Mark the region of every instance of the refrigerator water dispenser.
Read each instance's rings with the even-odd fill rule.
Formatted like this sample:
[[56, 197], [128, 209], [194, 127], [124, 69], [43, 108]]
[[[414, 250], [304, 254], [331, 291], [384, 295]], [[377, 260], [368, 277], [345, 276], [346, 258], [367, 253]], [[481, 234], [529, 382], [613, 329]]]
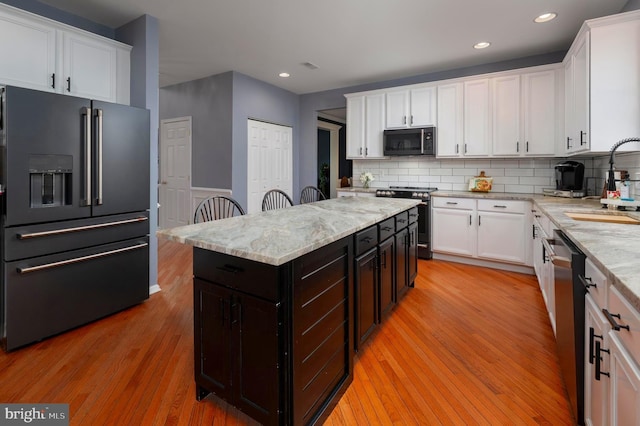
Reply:
[[36, 208], [51, 207], [67, 205], [71, 204], [72, 194], [71, 188], [72, 178], [72, 156], [62, 155], [30, 155], [29, 160], [30, 192], [30, 208]]

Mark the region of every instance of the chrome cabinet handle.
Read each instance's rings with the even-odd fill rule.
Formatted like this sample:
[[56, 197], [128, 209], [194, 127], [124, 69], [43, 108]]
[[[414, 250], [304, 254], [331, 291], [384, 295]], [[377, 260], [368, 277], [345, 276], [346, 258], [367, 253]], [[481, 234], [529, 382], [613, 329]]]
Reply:
[[87, 107], [82, 109], [84, 109], [83, 115], [85, 120], [85, 139], [84, 143], [85, 147], [85, 187], [84, 200], [82, 200], [81, 205], [86, 206], [90, 206], [92, 202], [91, 181], [92, 167], [91, 160], [92, 155], [91, 118], [91, 109]]
[[23, 240], [37, 237], [41, 237], [57, 235], [81, 231], [97, 229], [113, 226], [141, 222], [149, 219], [145, 216], [140, 217], [112, 222], [84, 226], [47, 231], [28, 233], [25, 234], [19, 233], [16, 235], [18, 239]]
[[96, 124], [97, 152], [97, 192], [96, 205], [103, 205], [102, 197], [103, 199], [103, 150], [103, 111], [100, 109], [96, 109], [96, 116], [97, 120]]
[[99, 258], [115, 254], [129, 251], [141, 248], [148, 246], [148, 243], [142, 243], [140, 244], [119, 249], [112, 250], [91, 255], [83, 256], [71, 259], [40, 265], [29, 267], [21, 268], [17, 268], [17, 273], [22, 274], [62, 266]]

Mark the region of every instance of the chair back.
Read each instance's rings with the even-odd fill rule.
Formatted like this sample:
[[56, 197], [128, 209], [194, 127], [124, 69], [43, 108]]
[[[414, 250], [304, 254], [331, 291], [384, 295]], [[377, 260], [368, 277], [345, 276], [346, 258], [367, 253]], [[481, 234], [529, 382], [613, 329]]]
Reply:
[[278, 189], [274, 189], [267, 192], [263, 198], [262, 207], [262, 211], [274, 210], [293, 206], [293, 202], [291, 198], [284, 192]]
[[237, 201], [231, 198], [223, 196], [213, 196], [205, 199], [200, 203], [196, 209], [194, 216], [194, 223], [198, 223], [232, 217], [238, 215], [245, 215], [244, 211]]
[[301, 192], [300, 200], [300, 204], [309, 203], [323, 200], [327, 200], [326, 199], [325, 195], [317, 188], [313, 186], [306, 186]]

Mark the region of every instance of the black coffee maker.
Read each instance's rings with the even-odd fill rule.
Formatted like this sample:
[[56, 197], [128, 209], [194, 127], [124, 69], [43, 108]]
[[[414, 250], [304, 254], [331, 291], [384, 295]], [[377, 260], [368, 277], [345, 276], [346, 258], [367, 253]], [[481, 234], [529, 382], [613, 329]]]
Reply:
[[584, 165], [581, 163], [573, 161], [566, 161], [555, 166], [555, 172], [556, 190], [569, 191], [580, 191], [583, 189]]

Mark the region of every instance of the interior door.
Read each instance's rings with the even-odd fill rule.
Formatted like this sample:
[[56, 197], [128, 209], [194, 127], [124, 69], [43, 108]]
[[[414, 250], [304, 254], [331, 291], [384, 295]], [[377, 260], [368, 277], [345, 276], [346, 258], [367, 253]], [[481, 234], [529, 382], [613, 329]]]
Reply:
[[6, 87], [3, 118], [0, 122], [6, 134], [6, 173], [5, 177], [6, 195], [6, 226], [89, 217], [92, 211], [82, 200], [86, 185], [85, 146], [87, 123], [83, 116], [90, 104], [88, 100], [15, 87]]
[[191, 117], [161, 120], [160, 131], [160, 175], [159, 198], [160, 209], [159, 213], [160, 219], [160, 227], [165, 229], [192, 223], [191, 190]]
[[150, 197], [149, 190], [150, 115], [148, 110], [119, 104], [93, 101], [94, 145], [93, 216], [148, 210]]

